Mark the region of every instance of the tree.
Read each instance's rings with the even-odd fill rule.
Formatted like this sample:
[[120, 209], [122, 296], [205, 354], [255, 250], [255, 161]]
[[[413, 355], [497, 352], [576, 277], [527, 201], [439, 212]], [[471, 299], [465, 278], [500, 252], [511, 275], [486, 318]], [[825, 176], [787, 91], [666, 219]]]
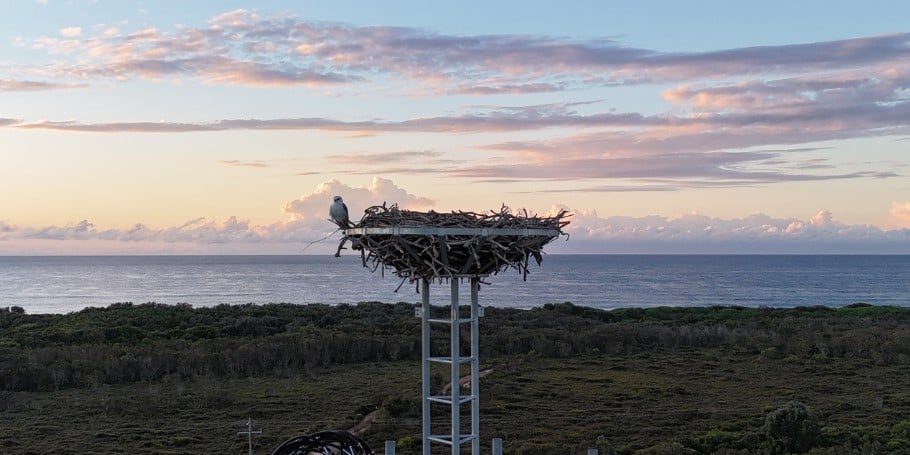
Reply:
[[778, 450], [782, 449], [789, 453], [795, 452], [799, 453], [807, 451], [817, 443], [820, 433], [818, 419], [812, 410], [804, 404], [798, 401], [790, 401], [768, 414], [765, 419], [764, 430], [773, 448]]

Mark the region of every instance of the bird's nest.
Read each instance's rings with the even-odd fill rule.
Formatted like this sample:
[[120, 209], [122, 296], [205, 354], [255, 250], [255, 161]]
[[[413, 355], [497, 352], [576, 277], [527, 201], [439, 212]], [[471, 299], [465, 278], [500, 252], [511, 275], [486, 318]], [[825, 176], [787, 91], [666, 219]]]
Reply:
[[349, 240], [352, 249], [360, 251], [364, 267], [375, 271], [381, 267], [391, 269], [398, 277], [413, 282], [424, 279], [432, 281], [466, 277], [494, 275], [509, 268], [517, 269], [526, 280], [531, 257], [539, 266], [542, 260], [543, 246], [561, 236], [569, 237], [562, 229], [569, 224], [567, 211], [561, 210], [554, 216], [529, 215], [526, 210], [514, 215], [506, 206], [484, 213], [458, 211], [449, 213], [419, 212], [399, 209], [396, 204], [388, 207], [384, 204], [367, 208], [360, 222], [344, 230], [344, 236], [339, 244], [337, 256]]

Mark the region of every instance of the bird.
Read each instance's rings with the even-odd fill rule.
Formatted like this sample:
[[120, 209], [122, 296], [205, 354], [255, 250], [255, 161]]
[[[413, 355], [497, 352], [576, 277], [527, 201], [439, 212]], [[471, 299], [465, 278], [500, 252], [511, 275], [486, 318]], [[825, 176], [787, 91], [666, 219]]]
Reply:
[[341, 196], [336, 195], [333, 199], [333, 203], [330, 207], [329, 214], [332, 221], [342, 229], [345, 229], [351, 226], [348, 209]]

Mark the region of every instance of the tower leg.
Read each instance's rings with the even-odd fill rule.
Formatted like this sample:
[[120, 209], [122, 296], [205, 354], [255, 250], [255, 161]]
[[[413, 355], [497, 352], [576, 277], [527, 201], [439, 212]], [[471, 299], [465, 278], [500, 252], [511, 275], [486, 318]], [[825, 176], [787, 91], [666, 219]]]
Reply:
[[[422, 280], [421, 285], [422, 302], [420, 311], [422, 340], [422, 437], [423, 441], [422, 455], [431, 455], [433, 442], [451, 446], [451, 455], [461, 455], [462, 444], [471, 441], [471, 455], [480, 455], [479, 420], [480, 397], [479, 386], [479, 320], [481, 312], [478, 302], [479, 277], [470, 277], [471, 292], [470, 316], [462, 318], [459, 306], [459, 287], [460, 279], [452, 277], [450, 281], [451, 289], [450, 314], [448, 319], [430, 317], [429, 280]], [[449, 396], [434, 396], [430, 387], [431, 375], [431, 366], [433, 362], [450, 364], [450, 381]], [[450, 331], [449, 357], [433, 356], [431, 352], [431, 323], [448, 324]], [[450, 406], [450, 433], [433, 434], [431, 426], [431, 402], [443, 403]], [[462, 398], [461, 383], [461, 363], [470, 363], [470, 395]], [[462, 356], [460, 344], [462, 322], [470, 327], [470, 357]], [[462, 421], [461, 410], [462, 401], [471, 403], [470, 425], [470, 432], [465, 434], [461, 432]]]
[[452, 455], [458, 455], [461, 453], [460, 412], [460, 366], [461, 362], [460, 351], [460, 339], [459, 292], [458, 279], [451, 279], [451, 337], [450, 341], [451, 363], [451, 429]]
[[422, 300], [421, 311], [422, 355], [422, 425], [422, 455], [430, 455], [431, 451], [431, 442], [429, 438], [431, 433], [430, 422], [430, 356], [430, 324], [429, 319], [430, 307], [429, 284], [427, 279], [421, 280], [421, 294]]
[[473, 398], [471, 402], [471, 418], [472, 420], [471, 433], [473, 437], [472, 444], [472, 455], [480, 455], [480, 437], [479, 433], [480, 429], [479, 419], [480, 401], [479, 376], [479, 306], [478, 301], [479, 281], [479, 277], [472, 277], [470, 281], [471, 285], [470, 296], [471, 294], [471, 320], [470, 324], [471, 334], [471, 391]]

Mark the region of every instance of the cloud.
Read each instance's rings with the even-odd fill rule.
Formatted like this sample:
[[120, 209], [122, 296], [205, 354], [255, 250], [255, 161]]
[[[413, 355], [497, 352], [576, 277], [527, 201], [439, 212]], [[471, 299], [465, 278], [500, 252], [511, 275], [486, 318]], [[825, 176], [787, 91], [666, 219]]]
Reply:
[[14, 242], [41, 241], [46, 240], [63, 241], [66, 245], [76, 241], [103, 241], [119, 243], [121, 251], [143, 247], [137, 244], [192, 244], [203, 246], [233, 245], [238, 246], [254, 244], [301, 242], [315, 234], [307, 229], [296, 230], [297, 224], [292, 222], [278, 223], [267, 226], [256, 226], [247, 221], [232, 216], [220, 221], [200, 218], [189, 221], [179, 226], [160, 228], [156, 228], [140, 223], [124, 229], [110, 229], [100, 230], [92, 223], [87, 220], [72, 224], [34, 228], [0, 224], [0, 241]]
[[[804, 219], [774, 217], [760, 212], [746, 217], [725, 219], [697, 213], [635, 217], [609, 215], [603, 216], [592, 210], [574, 210], [564, 205], [555, 205], [545, 213], [553, 214], [563, 209], [572, 213], [567, 230], [569, 241], [555, 241], [546, 248], [548, 253], [769, 254], [849, 254], [853, 253], [910, 254], [910, 203], [893, 203], [891, 215], [902, 222], [904, 227], [888, 230], [869, 225], [850, 225], [839, 222], [831, 211], [822, 210]], [[40, 244], [46, 251], [59, 253], [92, 251], [85, 245], [97, 246], [114, 253], [191, 251], [202, 253], [236, 253], [285, 254], [298, 252], [307, 244], [333, 231], [336, 227], [326, 219], [328, 208], [334, 195], [342, 195], [356, 220], [365, 208], [384, 203], [424, 212], [433, 208], [434, 200], [407, 191], [390, 180], [377, 177], [366, 187], [351, 186], [334, 179], [318, 185], [315, 189], [285, 203], [280, 210], [290, 217], [286, 220], [258, 226], [237, 216], [216, 220], [200, 217], [172, 227], [153, 227], [140, 223], [124, 229], [101, 229], [87, 219], [61, 226], [25, 227], [0, 221], [0, 253], [21, 254], [26, 246]], [[334, 241], [313, 245], [308, 253], [328, 254], [334, 252]]]
[[0, 118], [0, 127], [15, 125], [22, 123], [22, 120], [18, 119]]
[[849, 71], [861, 66], [896, 67], [910, 55], [910, 34], [902, 33], [822, 42], [729, 49], [707, 52], [673, 52], [629, 47], [610, 39], [579, 40], [537, 35], [449, 35], [418, 28], [379, 26], [358, 26], [307, 21], [288, 14], [265, 15], [242, 9], [216, 15], [203, 27], [177, 27], [172, 30], [144, 29], [123, 35], [118, 33], [84, 37], [74, 29], [65, 29], [64, 40], [44, 37], [34, 40], [36, 48], [75, 57], [59, 70], [74, 75], [105, 78], [157, 78], [164, 74], [179, 74], [214, 83], [261, 85], [332, 85], [371, 80], [376, 82], [401, 77], [425, 83], [411, 87], [425, 87], [432, 93], [514, 94], [572, 90], [581, 87], [636, 84], [663, 84], [698, 79], [725, 80], [742, 76]]
[[268, 167], [268, 165], [265, 161], [261, 160], [244, 161], [240, 160], [219, 160], [218, 163], [230, 166], [237, 167], [246, 167], [261, 168]]
[[260, 17], [258, 13], [253, 12], [243, 9], [237, 9], [232, 11], [219, 14], [209, 20], [209, 23], [215, 27], [221, 28], [226, 27], [247, 28], [248, 23], [259, 21]]
[[292, 219], [299, 220], [325, 220], [328, 216], [328, 207], [334, 195], [341, 195], [350, 211], [352, 220], [358, 220], [363, 210], [371, 206], [384, 204], [398, 204], [399, 208], [415, 210], [427, 210], [433, 207], [435, 200], [410, 194], [390, 180], [378, 177], [374, 177], [369, 187], [352, 187], [334, 179], [320, 184], [314, 192], [305, 194], [298, 198], [288, 202], [282, 207], [282, 211], [291, 215]]
[[[55, 57], [39, 71], [67, 83], [103, 80], [201, 81], [214, 84], [325, 87], [351, 86], [383, 96], [472, 94], [477, 96], [605, 89], [612, 86], [640, 84], [659, 85], [664, 106], [651, 112], [619, 111], [599, 100], [538, 105], [462, 106], [458, 112], [399, 119], [369, 116], [367, 121], [324, 117], [213, 119], [207, 122], [139, 122], [24, 121], [5, 125], [24, 129], [103, 133], [183, 133], [243, 130], [329, 131], [355, 138], [383, 134], [427, 133], [484, 135], [472, 147], [491, 159], [466, 162], [444, 160], [409, 150], [370, 154], [345, 153], [327, 157], [334, 164], [350, 164], [352, 173], [366, 175], [425, 172], [477, 181], [636, 179], [635, 185], [591, 183], [590, 191], [667, 190], [697, 187], [756, 186], [780, 182], [899, 177], [895, 164], [870, 161], [848, 170], [838, 168], [835, 161], [805, 154], [811, 143], [849, 139], [910, 135], [910, 32], [821, 42], [725, 49], [707, 52], [676, 52], [630, 47], [611, 39], [575, 39], [537, 35], [455, 35], [408, 27], [360, 26], [308, 21], [289, 14], [268, 15], [240, 8], [217, 15], [202, 26], [99, 31], [92, 36], [40, 37], [32, 45]], [[65, 88], [64, 82], [54, 86], [31, 85], [36, 89]], [[7, 84], [20, 90], [29, 85]]]
[[433, 151], [409, 151], [381, 153], [361, 154], [330, 155], [326, 158], [334, 162], [344, 164], [375, 165], [417, 160], [434, 159], [442, 156], [444, 153]]
[[897, 202], [893, 202], [889, 212], [892, 222], [897, 226], [905, 228], [910, 228], [910, 202], [905, 202], [901, 203]]
[[65, 37], [70, 38], [74, 38], [78, 37], [82, 35], [82, 29], [79, 27], [67, 27], [60, 30], [60, 34]]
[[221, 221], [212, 221], [202, 218], [194, 220], [176, 228], [169, 228], [158, 231], [154, 234], [160, 239], [170, 243], [175, 242], [194, 242], [208, 244], [247, 243], [259, 243], [267, 239], [269, 232], [268, 228], [253, 226], [246, 220], [242, 220], [233, 216]]
[[[595, 211], [571, 210], [566, 206], [554, 206], [548, 214], [564, 208], [573, 212], [566, 230], [569, 235], [568, 241], [556, 241], [546, 248], [549, 253], [679, 254], [906, 254], [910, 253], [910, 228], [886, 230], [869, 225], [848, 225], [838, 222], [829, 211], [821, 211], [807, 219], [777, 218], [759, 213], [742, 218], [725, 219], [694, 213], [671, 216], [601, 216]], [[17, 253], [16, 245], [36, 241], [56, 241], [54, 251], [82, 251], [79, 245], [103, 241], [112, 252], [146, 251], [150, 248], [167, 251], [180, 244], [181, 251], [209, 252], [286, 253], [298, 252], [306, 244], [322, 237], [334, 228], [326, 219], [328, 205], [334, 193], [344, 194], [347, 204], [357, 211], [375, 203], [409, 200], [401, 205], [424, 212], [433, 201], [410, 194], [390, 182], [380, 180], [368, 188], [354, 188], [335, 181], [325, 182], [313, 192], [287, 203], [283, 210], [292, 215], [291, 220], [258, 226], [237, 217], [229, 217], [223, 220], [195, 219], [178, 226], [157, 228], [138, 223], [130, 228], [100, 230], [87, 220], [63, 226], [29, 228], [0, 223], [0, 252]], [[308, 252], [326, 254], [334, 252], [334, 242], [316, 246]]]
[[23, 122], [16, 126], [23, 129], [68, 131], [79, 132], [107, 132], [130, 133], [175, 133], [186, 132], [217, 131], [222, 129], [213, 125], [166, 122], [124, 122], [85, 124], [74, 121], [38, 121], [36, 122]]
[[[141, 252], [152, 253], [156, 252], [241, 253], [286, 254], [297, 253], [306, 245], [335, 230], [336, 226], [328, 220], [328, 208], [335, 194], [342, 195], [355, 215], [370, 206], [385, 203], [415, 210], [428, 210], [435, 202], [431, 199], [411, 194], [390, 180], [376, 177], [368, 187], [349, 186], [336, 180], [329, 180], [317, 186], [315, 190], [285, 203], [281, 210], [290, 217], [286, 220], [264, 225], [256, 225], [237, 216], [216, 220], [200, 217], [176, 226], [166, 227], [153, 227], [140, 222], [123, 229], [100, 229], [92, 222], [85, 220], [60, 226], [29, 227], [19, 226], [0, 221], [0, 253], [11, 254], [39, 251], [49, 254], [58, 253], [103, 251], [107, 253]], [[333, 253], [336, 245], [328, 243], [313, 246], [308, 253]]]
[[[286, 39], [295, 34], [293, 28], [279, 23], [262, 22], [256, 27], [245, 27], [242, 20], [255, 20], [258, 16], [250, 14], [231, 22], [222, 21], [223, 16], [215, 17], [208, 28], [179, 27], [171, 31], [151, 27], [125, 33], [118, 29], [109, 28], [94, 36], [84, 36], [81, 29], [73, 27], [60, 30], [64, 38], [43, 37], [33, 40], [33, 46], [54, 55], [72, 57], [64, 61], [54, 62], [52, 69], [59, 77], [89, 79], [133, 79], [160, 80], [166, 77], [189, 77], [216, 84], [263, 86], [309, 85], [327, 85], [361, 80], [360, 76], [343, 72], [315, 62], [298, 61], [291, 58], [290, 49], [272, 47], [270, 39], [284, 33]], [[259, 53], [265, 49], [274, 49], [277, 54], [263, 56]], [[276, 27], [276, 34], [264, 30], [272, 25]]]
[[361, 134], [421, 132], [440, 133], [479, 133], [525, 131], [552, 128], [578, 127], [584, 128], [662, 126], [688, 122], [684, 119], [673, 120], [656, 116], [647, 117], [636, 113], [606, 113], [582, 115], [573, 110], [574, 106], [588, 103], [560, 103], [556, 104], [521, 106], [479, 106], [471, 108], [472, 112], [459, 115], [414, 118], [400, 121], [389, 121], [377, 120], [356, 122], [317, 117], [274, 119], [227, 119], [204, 123], [146, 122], [82, 123], [75, 121], [43, 121], [24, 124], [21, 128], [85, 132], [182, 132], [248, 130], [311, 130], [345, 132]]
[[524, 84], [510, 84], [494, 85], [490, 86], [486, 85], [478, 85], [468, 84], [454, 89], [453, 93], [457, 94], [472, 95], [494, 95], [509, 94], [514, 95], [538, 93], [557, 92], [563, 91], [563, 87], [557, 84], [541, 83], [528, 83]]
[[78, 84], [56, 83], [37, 81], [13, 80], [6, 79], [8, 80], [0, 80], [0, 92], [7, 91], [36, 91], [51, 90], [66, 89], [85, 88], [89, 86], [86, 84]]
[[92, 238], [98, 235], [105, 235], [95, 230], [95, 225], [86, 220], [81, 220], [80, 222], [63, 226], [51, 226], [34, 229], [28, 229], [24, 231], [24, 237], [38, 239], [65, 240], [82, 240]]
[[[555, 242], [550, 252], [574, 252], [688, 254], [839, 254], [867, 253], [906, 254], [910, 251], [910, 229], [885, 230], [871, 225], [848, 225], [836, 221], [831, 212], [823, 210], [804, 220], [792, 218], [776, 218], [760, 213], [741, 218], [725, 219], [694, 213], [671, 216], [654, 216], [636, 217], [614, 216], [601, 217], [594, 211], [577, 210], [572, 213], [571, 224], [565, 229], [570, 235], [569, 242]], [[554, 210], [569, 207], [557, 205]]]
[[772, 114], [748, 124], [723, 118], [709, 119], [608, 113], [588, 115], [577, 114], [567, 105], [512, 107], [487, 107], [487, 113], [389, 122], [377, 121], [349, 122], [320, 118], [260, 120], [224, 120], [208, 124], [152, 122], [82, 124], [74, 121], [54, 122], [18, 122], [16, 128], [105, 133], [184, 133], [241, 129], [262, 130], [313, 130], [343, 132], [399, 133], [404, 132], [499, 132], [562, 127], [585, 128], [573, 135], [543, 139], [536, 138], [480, 145], [479, 149], [497, 153], [503, 165], [487, 160], [472, 164], [440, 159], [431, 151], [405, 151], [376, 154], [343, 154], [328, 156], [327, 160], [343, 164], [355, 164], [360, 167], [349, 171], [364, 174], [414, 173], [416, 169], [393, 165], [408, 160], [422, 160], [421, 171], [482, 181], [509, 179], [525, 180], [548, 179], [641, 179], [670, 181], [666, 188], [721, 186], [751, 186], [777, 182], [896, 177], [895, 166], [886, 163], [870, 164], [866, 171], [839, 172], [824, 158], [803, 158], [805, 154], [820, 149], [803, 147], [806, 143], [845, 138], [883, 135], [910, 119], [910, 103], [886, 107], [881, 110], [900, 110], [903, 116], [889, 115], [874, 121], [847, 114], [831, 126], [819, 127], [818, 122], [788, 115], [778, 121]]

